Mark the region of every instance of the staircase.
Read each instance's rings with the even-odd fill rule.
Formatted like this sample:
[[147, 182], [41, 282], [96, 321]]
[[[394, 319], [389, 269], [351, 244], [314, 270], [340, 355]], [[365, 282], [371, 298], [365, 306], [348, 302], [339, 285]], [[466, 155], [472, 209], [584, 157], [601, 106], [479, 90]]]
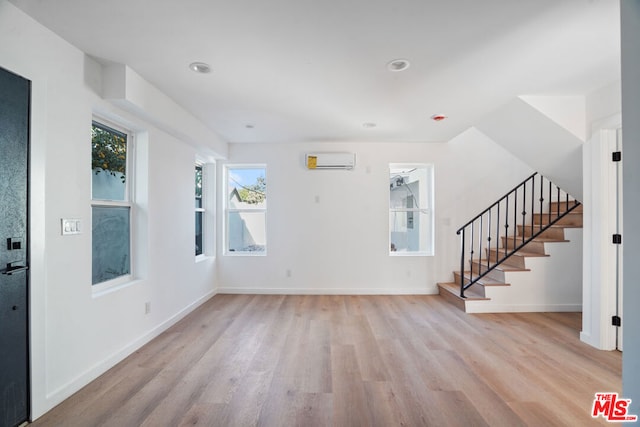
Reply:
[[[553, 272], [567, 264], [566, 258], [581, 263], [581, 246], [582, 206], [542, 176], [534, 174], [459, 230], [462, 250], [460, 270], [453, 272], [453, 282], [438, 283], [440, 295], [450, 302], [466, 312], [527, 311], [537, 311], [534, 305], [538, 304], [541, 311], [548, 311], [543, 305], [539, 304], [540, 294], [558, 294], [558, 300], [565, 303], [552, 311], [571, 311], [571, 305], [560, 287], [565, 285], [566, 280], [559, 279], [559, 283], [540, 283], [552, 282]], [[549, 261], [550, 253], [556, 253], [559, 259]], [[533, 265], [540, 271], [539, 277], [531, 270]], [[581, 286], [578, 282], [570, 286]], [[517, 307], [530, 307], [522, 310]]]

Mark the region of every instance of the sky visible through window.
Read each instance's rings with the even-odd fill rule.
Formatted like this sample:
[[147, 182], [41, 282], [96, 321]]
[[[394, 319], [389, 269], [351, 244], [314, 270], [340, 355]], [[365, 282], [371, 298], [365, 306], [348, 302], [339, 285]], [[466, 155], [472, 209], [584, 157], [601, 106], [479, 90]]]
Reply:
[[247, 169], [238, 168], [234, 169], [229, 169], [229, 189], [231, 190], [235, 188], [239, 189], [256, 183], [258, 178], [258, 177], [266, 175], [264, 169], [260, 168], [249, 168]]
[[256, 167], [254, 168], [230, 168], [228, 175], [228, 187], [229, 195], [236, 193], [242, 202], [250, 204], [254, 208], [263, 207], [266, 200], [266, 171], [264, 167]]

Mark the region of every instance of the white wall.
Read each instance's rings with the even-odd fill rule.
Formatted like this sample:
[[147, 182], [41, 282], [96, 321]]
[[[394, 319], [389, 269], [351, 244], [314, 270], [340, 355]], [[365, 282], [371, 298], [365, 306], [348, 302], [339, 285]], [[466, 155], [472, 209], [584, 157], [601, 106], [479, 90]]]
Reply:
[[548, 96], [550, 95], [534, 96], [529, 95], [518, 97], [526, 102], [558, 124], [568, 130], [582, 141], [586, 140], [587, 127], [585, 122], [586, 118], [586, 97], [581, 95], [567, 96]]
[[[215, 286], [215, 261], [212, 257], [196, 264], [194, 254], [194, 163], [199, 150], [194, 140], [201, 140], [203, 129], [187, 144], [135, 115], [117, 108], [101, 99], [102, 76], [100, 66], [4, 0], [0, 0], [0, 66], [32, 80], [31, 235], [31, 338], [32, 366], [32, 413], [36, 418], [64, 399], [161, 331], [174, 321], [213, 294]], [[90, 130], [92, 113], [96, 111], [140, 132], [139, 144], [138, 194], [137, 253], [138, 281], [128, 286], [100, 295], [93, 294], [91, 284], [90, 197]], [[60, 219], [64, 217], [80, 218], [84, 227], [82, 235], [61, 236]], [[179, 127], [182, 110], [165, 102], [166, 114], [175, 113], [169, 122]], [[190, 135], [189, 128], [179, 128], [173, 133]], [[202, 151], [209, 153], [212, 147], [202, 140]], [[145, 302], [151, 302], [151, 313], [145, 316]], [[149, 84], [143, 90], [153, 90]]]
[[591, 137], [592, 133], [604, 129], [610, 129], [620, 125], [621, 117], [621, 82], [619, 80], [593, 91], [586, 96], [586, 112], [587, 134], [587, 140]]
[[[220, 292], [295, 293], [378, 293], [389, 294], [412, 293], [437, 293], [437, 281], [451, 281], [453, 269], [459, 268], [459, 245], [456, 229], [532, 173], [531, 169], [478, 131], [471, 129], [448, 143], [313, 143], [287, 144], [229, 144], [229, 163], [265, 163], [267, 167], [267, 255], [255, 257], [222, 256], [218, 259]], [[436, 249], [433, 257], [389, 257], [389, 163], [433, 163], [435, 168]], [[353, 171], [333, 170], [307, 170], [304, 166], [305, 152], [346, 151], [356, 153], [356, 167]], [[219, 254], [223, 244], [219, 241]]]
[[[528, 103], [525, 99], [517, 98], [494, 111], [481, 119], [477, 127], [488, 136], [520, 159], [551, 180], [562, 189], [578, 200], [582, 200], [582, 145], [583, 141], [559, 122], [571, 121], [570, 108], [565, 115], [558, 115], [558, 111], [551, 109], [548, 102], [544, 103], [545, 110], [553, 112], [551, 117], [541, 111], [542, 105], [538, 98], [537, 108]], [[570, 129], [584, 127], [584, 122], [580, 120], [578, 124], [568, 125]], [[574, 102], [569, 105], [585, 105]], [[553, 117], [563, 117], [554, 121]], [[584, 117], [584, 107], [581, 113]]]
[[638, 307], [640, 300], [640, 283], [637, 278], [640, 277], [640, 217], [640, 170], [637, 166], [640, 162], [640, 78], [640, 43], [640, 0], [621, 0], [622, 54], [622, 108], [623, 142], [623, 194], [624, 234], [623, 238], [624, 250], [624, 316], [623, 320], [624, 336], [623, 369], [623, 394], [625, 398], [632, 399], [630, 413], [640, 416], [640, 334], [636, 326], [640, 323], [640, 311]]

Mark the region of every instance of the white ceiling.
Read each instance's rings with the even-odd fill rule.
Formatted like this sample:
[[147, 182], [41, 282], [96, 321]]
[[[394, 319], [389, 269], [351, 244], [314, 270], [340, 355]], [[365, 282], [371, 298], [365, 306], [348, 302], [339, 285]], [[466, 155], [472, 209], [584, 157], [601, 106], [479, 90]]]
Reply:
[[[620, 79], [619, 0], [181, 0], [11, 0], [14, 4], [83, 51], [99, 59], [128, 65], [230, 142], [367, 141], [445, 141], [478, 122], [479, 118], [519, 95], [582, 95]], [[409, 59], [411, 67], [403, 72], [388, 72], [386, 64], [397, 57]], [[211, 74], [196, 74], [187, 67], [193, 61], [204, 61], [212, 66]], [[449, 118], [435, 123], [429, 117], [440, 112]], [[376, 127], [363, 127], [366, 122], [376, 123]]]

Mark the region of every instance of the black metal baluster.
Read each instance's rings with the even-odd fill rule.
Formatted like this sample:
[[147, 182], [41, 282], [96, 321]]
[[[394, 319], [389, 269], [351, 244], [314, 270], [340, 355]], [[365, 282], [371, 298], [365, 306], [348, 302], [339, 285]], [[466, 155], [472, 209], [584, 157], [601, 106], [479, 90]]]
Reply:
[[[471, 267], [470, 272], [471, 270], [470, 276], [471, 282], [473, 279], [473, 264], [474, 244], [474, 227], [475, 221], [471, 223], [471, 227], [470, 232], [471, 232], [470, 253], [470, 265]], [[479, 269], [478, 274], [480, 274], [480, 270]]]
[[551, 223], [552, 213], [552, 184], [550, 180], [549, 182], [549, 191], [548, 198], [549, 204], [548, 221], [549, 225]]
[[532, 219], [531, 224], [531, 236], [535, 235], [534, 234], [535, 213], [535, 179], [534, 177], [531, 181], [532, 188], [531, 191], [531, 215]]
[[523, 187], [523, 199], [522, 204], [523, 208], [522, 215], [522, 243], [523, 245], [525, 241], [525, 237], [526, 217], [526, 183]]
[[[500, 223], [500, 203], [498, 203], [497, 206], [497, 210], [496, 229], [496, 244], [497, 246], [499, 241], [500, 243], [500, 232], [501, 228]], [[505, 238], [505, 246], [509, 245], [508, 244], [508, 243]], [[497, 261], [497, 256], [496, 258], [496, 263]]]
[[[489, 256], [487, 258], [487, 268], [490, 268], [490, 262], [491, 242], [492, 239], [491, 234], [491, 225], [492, 213], [492, 209], [489, 209], [488, 214], [488, 230], [487, 234], [488, 234], [487, 240], [487, 244], [489, 252]], [[498, 249], [496, 245], [496, 254], [498, 250]]]
[[543, 210], [544, 196], [544, 186], [543, 177], [544, 176], [540, 175], [540, 199], [539, 197], [540, 204], [540, 208], [539, 213], [540, 211], [539, 219], [540, 217], [539, 223], [539, 227], [540, 231], [542, 230], [543, 226], [542, 224], [544, 215], [543, 216], [544, 208]]
[[464, 278], [465, 256], [465, 231], [466, 227], [462, 228], [461, 243], [461, 258], [460, 281], [460, 297], [464, 299]]
[[509, 196], [507, 195], [505, 202], [505, 222], [506, 220], [505, 227], [505, 240], [508, 241], [509, 239], [508, 233], [509, 225], [508, 223], [509, 219]]
[[478, 264], [481, 265], [482, 263], [483, 249], [482, 247], [484, 242], [483, 229], [483, 215], [481, 215], [479, 221], [479, 227], [480, 229], [478, 242], [479, 256]]
[[[514, 217], [514, 229], [513, 242], [513, 246], [512, 251], [514, 251], [517, 246], [517, 228], [518, 230], [517, 223], [517, 215], [518, 217], [517, 208], [517, 188], [514, 193], [514, 208], [513, 213]], [[506, 252], [505, 254], [505, 259], [506, 257]]]

